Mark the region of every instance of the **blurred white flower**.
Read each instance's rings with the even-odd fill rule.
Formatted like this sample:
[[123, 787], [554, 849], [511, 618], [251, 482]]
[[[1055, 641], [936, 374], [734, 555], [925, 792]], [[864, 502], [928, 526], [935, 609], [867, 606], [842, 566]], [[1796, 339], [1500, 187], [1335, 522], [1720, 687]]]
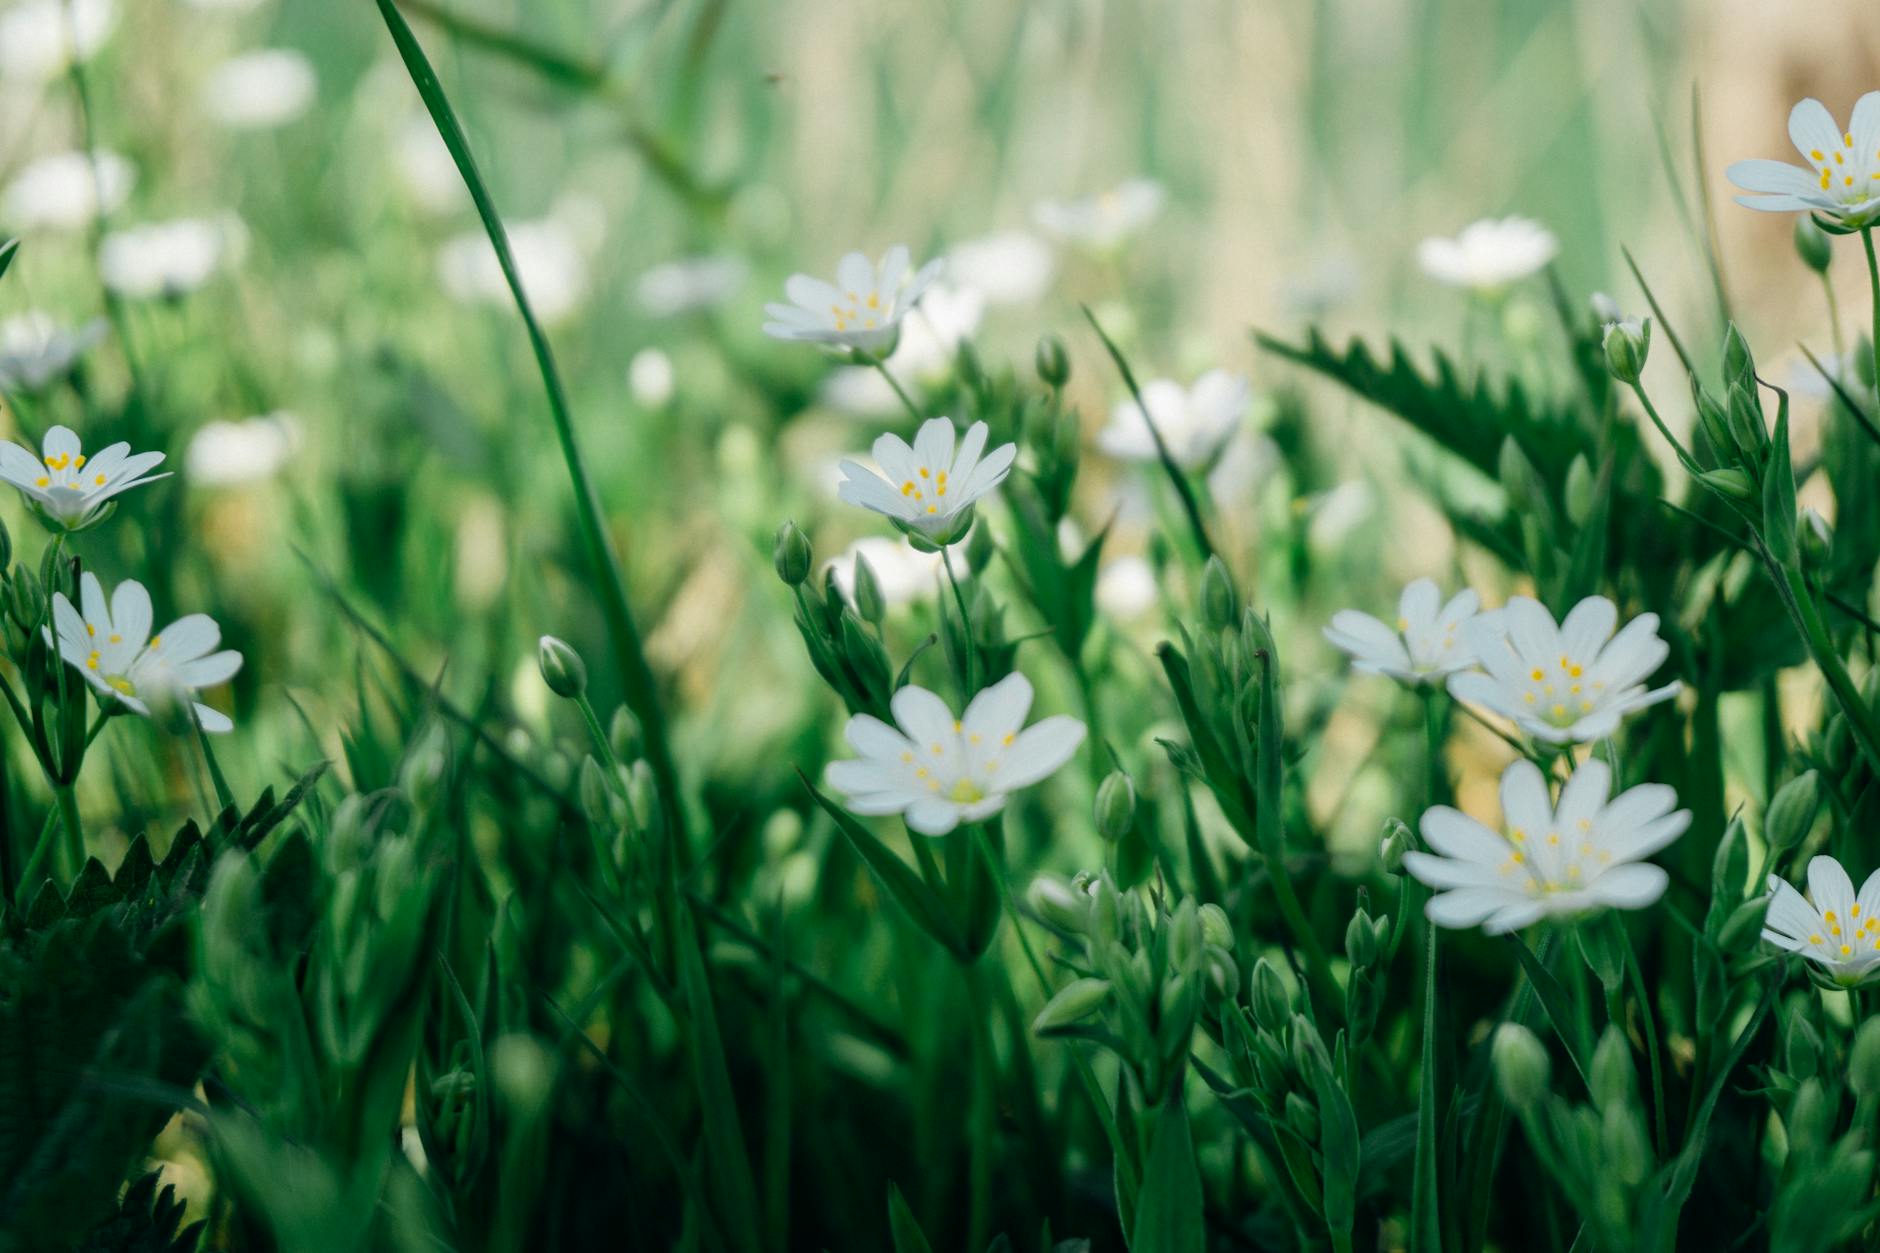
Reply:
[[293, 459], [301, 444], [301, 424], [294, 415], [283, 410], [235, 421], [212, 421], [199, 428], [191, 438], [183, 458], [186, 477], [194, 484], [210, 487], [228, 487], [249, 484], [271, 478]]
[[989, 429], [985, 422], [974, 422], [955, 451], [956, 428], [949, 417], [936, 417], [922, 424], [912, 447], [895, 434], [884, 434], [876, 440], [871, 451], [880, 473], [849, 459], [840, 464], [846, 477], [838, 490], [841, 500], [884, 514], [903, 527], [935, 543], [951, 543], [959, 538], [958, 523], [975, 502], [1003, 482], [1016, 456], [1016, 445], [1007, 443], [982, 456]]
[[898, 244], [888, 250], [877, 267], [858, 251], [846, 254], [839, 263], [834, 285], [804, 274], [793, 275], [784, 286], [790, 304], [767, 303], [764, 333], [781, 340], [817, 343], [876, 355], [892, 348], [907, 312], [921, 299], [940, 272], [942, 264], [937, 258], [909, 276], [909, 249]]
[[1109, 455], [1127, 460], [1154, 462], [1159, 459], [1155, 437], [1158, 432], [1172, 459], [1180, 468], [1195, 469], [1210, 460], [1237, 431], [1251, 399], [1251, 387], [1246, 377], [1215, 368], [1199, 377], [1190, 389], [1168, 379], [1153, 379], [1140, 388], [1148, 419], [1132, 397], [1114, 407], [1109, 422], [1097, 435], [1098, 446]]
[[1544, 268], [1558, 252], [1558, 241], [1552, 233], [1529, 218], [1511, 216], [1500, 219], [1484, 219], [1467, 226], [1456, 238], [1436, 237], [1425, 239], [1417, 248], [1418, 263], [1428, 275], [1442, 282], [1485, 294], [1492, 294]]
[[[558, 218], [551, 216], [507, 225], [510, 248], [532, 308], [545, 324], [557, 322], [579, 309], [587, 296], [587, 264], [572, 230]], [[462, 234], [446, 242], [439, 251], [438, 265], [441, 281], [448, 294], [459, 302], [510, 305], [513, 299], [495, 251], [481, 229]]]
[[1131, 555], [1118, 558], [1104, 565], [1099, 572], [1095, 589], [1095, 600], [1098, 608], [1107, 616], [1122, 621], [1134, 621], [1146, 615], [1158, 604], [1160, 592], [1152, 566], [1145, 558]]
[[419, 208], [434, 215], [450, 212], [470, 203], [468, 192], [447, 146], [427, 114], [417, 114], [406, 120], [399, 128], [388, 150], [396, 175]]
[[1835, 858], [1821, 854], [1811, 859], [1807, 871], [1810, 901], [1784, 880], [1771, 875], [1763, 939], [1791, 953], [1798, 953], [1822, 966], [1834, 982], [1843, 986], [1858, 984], [1880, 964], [1880, 870], [1869, 876], [1856, 896], [1851, 878]]
[[39, 455], [10, 441], [0, 441], [0, 479], [17, 489], [35, 514], [51, 529], [74, 533], [102, 520], [111, 501], [122, 492], [169, 475], [148, 473], [164, 460], [163, 452], [131, 453], [129, 443], [112, 444], [91, 458], [83, 454], [79, 437], [68, 427], [54, 426], [47, 431]]
[[1817, 355], [1820, 368], [1805, 358], [1791, 362], [1788, 372], [1788, 390], [1794, 394], [1817, 399], [1825, 399], [1836, 394], [1829, 378], [1839, 381], [1851, 394], [1858, 395], [1865, 385], [1860, 381], [1859, 370], [1865, 363], [1864, 354], [1855, 353], [1839, 354], [1828, 352]]
[[1844, 132], [1819, 99], [1805, 99], [1794, 105], [1788, 121], [1791, 141], [1807, 162], [1806, 168], [1768, 159], [1740, 160], [1727, 168], [1726, 176], [1741, 189], [1754, 194], [1735, 197], [1738, 204], [1757, 210], [1819, 212], [1852, 229], [1867, 226], [1880, 219], [1880, 92], [1867, 92], [1856, 103], [1848, 129]]
[[629, 364], [629, 388], [637, 404], [648, 409], [661, 409], [671, 399], [675, 386], [674, 364], [663, 350], [649, 347], [641, 350], [634, 355]]
[[826, 773], [829, 784], [846, 795], [849, 809], [863, 815], [902, 814], [910, 830], [930, 836], [945, 835], [962, 822], [978, 822], [1002, 810], [1010, 794], [1044, 779], [1067, 763], [1085, 737], [1087, 727], [1075, 718], [1057, 714], [1026, 728], [1023, 723], [1033, 701], [1033, 688], [1023, 675], [1014, 673], [977, 693], [958, 719], [942, 697], [912, 684], [897, 691], [890, 704], [898, 727], [862, 713], [852, 716], [845, 737], [861, 758], [830, 763]]
[[279, 127], [300, 118], [311, 107], [317, 93], [317, 78], [311, 61], [297, 49], [273, 48], [249, 52], [227, 60], [213, 70], [202, 87], [202, 107], [210, 118], [228, 129], [255, 130]]
[[[60, 655], [100, 693], [145, 716], [167, 704], [192, 699], [195, 692], [227, 681], [241, 668], [242, 656], [234, 650], [216, 651], [221, 639], [220, 628], [208, 615], [191, 613], [152, 636], [153, 612], [147, 589], [132, 579], [119, 583], [108, 604], [97, 576], [87, 570], [80, 579], [82, 614], [61, 591], [53, 595], [53, 615]], [[224, 714], [192, 700], [196, 720], [205, 732], [220, 733], [231, 731], [234, 723]]]
[[[920, 552], [904, 539], [870, 536], [858, 540], [843, 553], [829, 562], [828, 568], [844, 597], [853, 605], [855, 593], [855, 559], [864, 558], [875, 577], [885, 605], [894, 608], [932, 597], [937, 591], [943, 574], [939, 552]], [[971, 576], [965, 563], [956, 563], [955, 574], [961, 581]]]
[[1046, 200], [1035, 206], [1032, 217], [1038, 227], [1053, 238], [1100, 252], [1113, 249], [1138, 233], [1160, 214], [1165, 198], [1163, 186], [1151, 180], [1139, 178], [1130, 180], [1108, 191], [1067, 201]]
[[[983, 318], [984, 298], [977, 290], [936, 283], [903, 323], [899, 342], [886, 360], [887, 368], [898, 378], [936, 379], [948, 372], [961, 342], [971, 337]], [[863, 415], [893, 411], [900, 405], [900, 399], [885, 378], [871, 366], [848, 366], [832, 371], [820, 389], [823, 402], [843, 412]]]
[[1337, 253], [1319, 257], [1289, 276], [1281, 288], [1281, 304], [1295, 317], [1310, 321], [1321, 318], [1355, 298], [1362, 285], [1362, 274], [1356, 262], [1349, 254]]
[[238, 261], [246, 246], [247, 230], [233, 214], [211, 219], [183, 219], [123, 228], [109, 233], [100, 244], [99, 265], [105, 283], [116, 293], [131, 298], [178, 297], [202, 287], [220, 269]]
[[1589, 305], [1598, 323], [1602, 326], [1623, 320], [1625, 316], [1623, 309], [1615, 299], [1605, 292], [1594, 292], [1589, 298]]
[[741, 258], [731, 255], [713, 255], [678, 259], [655, 266], [642, 274], [634, 289], [639, 307], [651, 317], [666, 318], [704, 311], [723, 305], [737, 294], [748, 278], [749, 268]]
[[87, 60], [99, 50], [115, 28], [117, 16], [114, 0], [27, 0], [0, 11], [0, 77], [42, 83], [62, 75], [76, 59]]
[[107, 326], [103, 319], [95, 319], [74, 330], [67, 330], [44, 311], [31, 310], [0, 321], [0, 390], [38, 391], [69, 374], [81, 356], [105, 337]]
[[78, 229], [89, 225], [101, 215], [113, 212], [125, 202], [135, 181], [135, 170], [125, 158], [112, 152], [67, 151], [37, 158], [20, 170], [6, 187], [3, 208], [4, 224], [15, 231], [45, 229]]
[[1594, 758], [1579, 766], [1562, 788], [1557, 806], [1550, 798], [1546, 779], [1535, 765], [1523, 758], [1506, 767], [1500, 783], [1505, 835], [1452, 808], [1440, 805], [1425, 812], [1419, 825], [1424, 840], [1435, 853], [1405, 852], [1404, 869], [1437, 892], [1426, 905], [1427, 917], [1440, 926], [1459, 929], [1480, 925], [1487, 934], [1501, 934], [1523, 928], [1545, 917], [1566, 917], [1606, 908], [1641, 909], [1657, 901], [1669, 883], [1665, 870], [1642, 860], [1676, 840], [1690, 824], [1690, 810], [1675, 810], [1676, 791], [1663, 784], [1642, 784], [1609, 799], [1612, 773], [1604, 761]]
[[1230, 437], [1207, 477], [1208, 490], [1216, 502], [1225, 506], [1248, 502], [1261, 488], [1267, 479], [1284, 461], [1283, 454], [1275, 441], [1267, 435], [1243, 430]]
[[1465, 588], [1444, 604], [1435, 581], [1422, 577], [1403, 588], [1394, 627], [1354, 608], [1338, 611], [1323, 632], [1325, 638], [1352, 658], [1355, 670], [1388, 676], [1412, 686], [1441, 685], [1449, 674], [1475, 666], [1476, 660], [1464, 628], [1476, 617], [1481, 601], [1475, 589]]
[[1465, 637], [1485, 671], [1451, 676], [1448, 689], [1456, 698], [1500, 713], [1536, 739], [1552, 743], [1585, 743], [1611, 735], [1626, 715], [1676, 696], [1682, 688], [1678, 681], [1649, 691], [1643, 683], [1666, 659], [1670, 647], [1657, 635], [1658, 615], [1640, 614], [1614, 636], [1618, 611], [1613, 602], [1602, 596], [1585, 597], [1558, 626], [1546, 608], [1530, 597], [1516, 596], [1497, 614], [1480, 615], [1465, 627]]
[[261, 6], [267, 0], [181, 0], [189, 7], [205, 11], [217, 11], [235, 13], [251, 11]]
[[1054, 278], [1056, 266], [1054, 255], [1048, 243], [1027, 231], [1013, 230], [964, 241], [951, 248], [946, 255], [947, 275], [954, 284], [977, 291], [988, 305], [1000, 306], [1032, 303], [1044, 295]]
[[1372, 516], [1375, 504], [1374, 492], [1364, 480], [1348, 480], [1299, 504], [1310, 515], [1307, 527], [1307, 543], [1315, 552], [1326, 553], [1336, 551], [1352, 533]]

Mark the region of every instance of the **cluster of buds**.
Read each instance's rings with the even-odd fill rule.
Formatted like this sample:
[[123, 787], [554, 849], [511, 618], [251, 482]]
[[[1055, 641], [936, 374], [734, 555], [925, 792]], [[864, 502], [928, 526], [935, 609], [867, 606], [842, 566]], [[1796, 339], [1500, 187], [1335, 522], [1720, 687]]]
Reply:
[[896, 685], [889, 658], [878, 632], [884, 606], [878, 585], [864, 558], [856, 557], [855, 604], [848, 603], [831, 570], [825, 573], [820, 593], [810, 586], [815, 557], [809, 539], [794, 522], [785, 522], [776, 535], [773, 557], [777, 574], [796, 596], [796, 625], [818, 674], [841, 698], [850, 713], [867, 713], [884, 720], [891, 719], [888, 704]]
[[[23, 690], [20, 696], [33, 716], [23, 726], [47, 779], [56, 785], [70, 785], [78, 776], [87, 743], [88, 685], [62, 661], [48, 634], [52, 621], [53, 596], [62, 592], [69, 599], [77, 596], [76, 564], [57, 543], [46, 548], [37, 573], [25, 564], [13, 565], [11, 536], [0, 525], [0, 627], [8, 656], [21, 671]], [[99, 714], [109, 716], [125, 709], [115, 701], [98, 701]]]
[[543, 636], [539, 642], [538, 661], [545, 684], [557, 695], [574, 703], [587, 721], [593, 748], [581, 757], [576, 777], [578, 802], [595, 838], [597, 856], [609, 880], [623, 873], [631, 877], [649, 838], [664, 821], [652, 767], [642, 754], [643, 742], [639, 721], [625, 704], [618, 706], [604, 731], [587, 695], [587, 668], [577, 650], [554, 636]]
[[1350, 973], [1345, 990], [1345, 1016], [1352, 1046], [1357, 1047], [1369, 1040], [1375, 1028], [1383, 997], [1382, 985], [1387, 975], [1391, 959], [1391, 919], [1388, 915], [1373, 918], [1368, 911], [1367, 893], [1361, 887], [1359, 903], [1347, 926], [1345, 934], [1345, 952], [1350, 965]]

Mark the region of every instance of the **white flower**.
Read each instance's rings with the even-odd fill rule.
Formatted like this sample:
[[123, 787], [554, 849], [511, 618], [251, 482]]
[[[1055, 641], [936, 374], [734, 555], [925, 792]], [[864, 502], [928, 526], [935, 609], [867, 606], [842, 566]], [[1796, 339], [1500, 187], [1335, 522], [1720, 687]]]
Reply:
[[1582, 600], [1559, 625], [1538, 601], [1517, 595], [1498, 614], [1481, 615], [1466, 628], [1466, 639], [1485, 671], [1452, 675], [1448, 689], [1457, 698], [1497, 712], [1537, 739], [1554, 743], [1588, 742], [1613, 734], [1623, 716], [1678, 695], [1682, 685], [1676, 682], [1649, 691], [1643, 683], [1668, 656], [1669, 646], [1657, 635], [1658, 615], [1647, 613], [1632, 620], [1615, 637], [1617, 610], [1612, 601], [1597, 595]]
[[1016, 455], [1016, 445], [1007, 443], [982, 456], [989, 432], [985, 422], [974, 422], [955, 450], [956, 430], [951, 418], [937, 417], [922, 423], [912, 447], [896, 435], [882, 434], [871, 450], [879, 474], [850, 459], [840, 463], [845, 477], [837, 492], [842, 500], [882, 513], [904, 527], [936, 543], [949, 543], [961, 537], [957, 526], [972, 505], [1006, 478]]
[[[828, 568], [844, 598], [853, 604], [855, 599], [856, 558], [865, 559], [876, 580], [885, 606], [892, 609], [936, 595], [943, 573], [938, 552], [921, 552], [904, 539], [870, 536], [858, 540], [842, 554], [829, 562]], [[971, 575], [963, 563], [956, 563], [955, 575], [963, 581]]]
[[225, 61], [209, 74], [202, 91], [202, 104], [207, 116], [228, 129], [257, 130], [282, 126], [303, 116], [312, 104], [317, 92], [317, 78], [310, 60], [295, 49], [277, 48], [253, 51]]
[[1676, 791], [1663, 784], [1642, 784], [1609, 799], [1612, 773], [1603, 760], [1591, 759], [1577, 768], [1562, 789], [1557, 806], [1550, 801], [1546, 779], [1535, 765], [1523, 758], [1506, 767], [1500, 783], [1504, 828], [1499, 832], [1452, 808], [1440, 805], [1424, 812], [1419, 826], [1424, 840], [1435, 853], [1406, 852], [1403, 865], [1416, 879], [1438, 890], [1426, 906], [1429, 919], [1450, 929], [1481, 925], [1491, 935], [1516, 930], [1547, 916], [1566, 916], [1601, 908], [1639, 909], [1658, 901], [1669, 881], [1664, 869], [1641, 860], [1676, 840], [1690, 824], [1689, 810], [1675, 810]]
[[1856, 896], [1850, 876], [1835, 858], [1823, 855], [1812, 858], [1807, 869], [1810, 901], [1784, 880], [1771, 875], [1763, 939], [1791, 953], [1799, 953], [1822, 966], [1834, 982], [1848, 987], [1863, 980], [1880, 962], [1880, 870], [1870, 875]]
[[[884, 363], [896, 378], [934, 378], [948, 371], [961, 343], [972, 336], [984, 316], [984, 299], [976, 290], [935, 284], [903, 324], [900, 339]], [[823, 402], [843, 412], [862, 415], [896, 410], [901, 402], [890, 383], [872, 366], [846, 366], [831, 372], [820, 391]]]
[[898, 244], [888, 250], [877, 267], [859, 252], [849, 253], [839, 262], [834, 285], [800, 273], [789, 278], [784, 289], [791, 304], [767, 303], [764, 333], [782, 340], [815, 343], [877, 355], [893, 347], [903, 319], [938, 276], [943, 264], [936, 259], [909, 276], [909, 249]]
[[130, 227], [110, 232], [101, 243], [99, 262], [104, 281], [115, 292], [128, 298], [179, 297], [203, 286], [220, 268], [237, 260], [246, 246], [246, 230], [237, 218], [229, 214], [217, 219], [185, 219]]
[[667, 318], [713, 309], [733, 299], [748, 278], [748, 266], [740, 257], [729, 255], [684, 258], [658, 265], [642, 274], [635, 287], [636, 299], [642, 310], [652, 317]]
[[1484, 293], [1493, 293], [1546, 267], [1558, 251], [1558, 241], [1552, 233], [1534, 221], [1517, 215], [1499, 219], [1485, 219], [1469, 225], [1455, 238], [1428, 238], [1417, 247], [1418, 262], [1426, 273], [1442, 282]]
[[98, 51], [114, 29], [117, 17], [113, 0], [27, 0], [0, 12], [0, 77], [43, 83], [64, 74], [74, 59], [86, 60]]
[[1291, 314], [1306, 320], [1319, 319], [1350, 301], [1362, 288], [1362, 275], [1356, 261], [1347, 253], [1335, 253], [1319, 257], [1289, 276], [1281, 290], [1281, 301]]
[[[1153, 379], [1140, 387], [1142, 401], [1173, 461], [1182, 468], [1193, 470], [1206, 462], [1235, 434], [1249, 406], [1252, 391], [1246, 377], [1215, 368], [1200, 376], [1190, 389], [1168, 379]], [[1097, 443], [1106, 453], [1122, 459], [1151, 462], [1158, 460], [1155, 436], [1136, 401], [1130, 397], [1114, 407], [1108, 424], [1097, 434]]]
[[946, 255], [946, 269], [951, 280], [960, 286], [978, 291], [988, 305], [1000, 306], [1026, 304], [1038, 300], [1049, 289], [1057, 265], [1050, 246], [1029, 232], [1017, 229], [955, 244]]
[[1035, 206], [1032, 220], [1047, 234], [1057, 239], [1101, 252], [1112, 250], [1145, 227], [1160, 213], [1165, 198], [1162, 186], [1151, 180], [1138, 178], [1127, 181], [1112, 190], [1068, 201], [1044, 201]]
[[1727, 168], [1726, 176], [1742, 190], [1757, 194], [1735, 197], [1738, 204], [1764, 211], [1818, 211], [1849, 227], [1867, 226], [1880, 217], [1880, 92], [1869, 92], [1857, 100], [1848, 131], [1843, 131], [1821, 102], [1810, 97], [1793, 106], [1789, 120], [1789, 138], [1807, 161], [1807, 168], [1765, 159], [1738, 161]]
[[[107, 605], [98, 577], [87, 570], [80, 579], [82, 614], [61, 591], [53, 596], [53, 617], [59, 652], [96, 690], [149, 717], [152, 707], [190, 699], [196, 691], [225, 682], [239, 670], [243, 658], [234, 650], [217, 651], [221, 629], [205, 614], [189, 614], [152, 636], [153, 613], [148, 591], [135, 580], [120, 582]], [[193, 703], [194, 713], [203, 730], [218, 733], [233, 729], [230, 718], [204, 704]]]
[[628, 371], [629, 389], [636, 403], [647, 409], [662, 409], [673, 395], [675, 388], [675, 370], [670, 356], [661, 349], [650, 347], [639, 350], [630, 360]]
[[1624, 320], [1625, 315], [1622, 308], [1616, 300], [1605, 292], [1594, 292], [1589, 298], [1589, 304], [1599, 324], [1603, 326]]
[[103, 519], [106, 504], [122, 492], [169, 475], [147, 473], [164, 460], [162, 452], [131, 453], [129, 443], [119, 442], [88, 458], [82, 451], [78, 435], [65, 426], [53, 426], [43, 440], [43, 455], [39, 456], [10, 441], [0, 441], [0, 478], [20, 491], [30, 507], [53, 529], [77, 532]]
[[12, 230], [77, 229], [88, 226], [101, 215], [111, 213], [125, 202], [136, 179], [132, 165], [123, 157], [111, 152], [69, 151], [39, 157], [26, 166], [9, 182], [4, 195], [4, 221]]
[[[572, 230], [556, 216], [507, 224], [510, 250], [533, 311], [545, 324], [559, 322], [582, 306], [587, 293], [587, 264]], [[509, 306], [514, 301], [497, 256], [484, 230], [476, 230], [456, 236], [441, 247], [438, 258], [439, 276], [448, 295], [461, 302]]]
[[0, 391], [13, 390], [35, 392], [70, 374], [80, 357], [104, 338], [107, 327], [103, 319], [95, 319], [74, 330], [67, 331], [45, 312], [33, 310], [0, 321]]
[[430, 213], [442, 214], [469, 204], [469, 195], [450, 151], [428, 115], [420, 113], [401, 124], [387, 151], [394, 163], [394, 172], [418, 207]]
[[902, 687], [890, 702], [898, 729], [864, 713], [851, 717], [845, 736], [862, 758], [831, 763], [826, 771], [829, 784], [847, 795], [848, 809], [864, 815], [903, 814], [910, 830], [932, 836], [944, 835], [961, 822], [978, 822], [1002, 810], [1010, 793], [1048, 777], [1069, 760], [1087, 733], [1083, 722], [1060, 714], [1023, 727], [1033, 699], [1033, 688], [1022, 675], [1014, 673], [976, 694], [959, 719], [940, 697], [918, 686]]
[[1104, 614], [1122, 621], [1135, 620], [1148, 614], [1158, 604], [1160, 593], [1153, 568], [1145, 558], [1134, 555], [1121, 557], [1104, 565], [1099, 572], [1094, 593], [1096, 605]]
[[301, 444], [301, 428], [298, 419], [290, 413], [279, 411], [235, 421], [209, 421], [191, 437], [184, 456], [185, 474], [192, 483], [213, 487], [239, 486], [271, 478], [293, 459]]
[[1337, 612], [1323, 632], [1326, 639], [1353, 658], [1354, 668], [1364, 672], [1385, 675], [1413, 685], [1442, 683], [1450, 674], [1473, 667], [1477, 662], [1463, 629], [1478, 616], [1479, 594], [1467, 587], [1444, 604], [1436, 582], [1425, 577], [1408, 584], [1402, 591], [1394, 627], [1354, 608]]

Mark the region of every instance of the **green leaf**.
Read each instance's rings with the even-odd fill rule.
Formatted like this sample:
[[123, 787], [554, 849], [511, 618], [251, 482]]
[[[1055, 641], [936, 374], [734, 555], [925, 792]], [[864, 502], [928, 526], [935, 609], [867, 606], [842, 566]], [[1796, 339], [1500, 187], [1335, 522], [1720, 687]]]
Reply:
[[197, 1248], [207, 1220], [200, 1220], [178, 1231], [186, 1210], [185, 1202], [176, 1198], [173, 1185], [165, 1185], [160, 1194], [155, 1190], [161, 1172], [153, 1171], [138, 1178], [127, 1190], [115, 1213], [98, 1224], [74, 1248], [73, 1253], [190, 1253]]
[[1779, 395], [1778, 414], [1767, 463], [1764, 471], [1762, 532], [1765, 543], [1776, 561], [1783, 565], [1792, 565], [1799, 560], [1796, 532], [1797, 512], [1796, 485], [1791, 463], [1788, 394], [1777, 389]]
[[890, 1180], [888, 1201], [890, 1228], [895, 1253], [932, 1253], [932, 1248], [896, 1183]]
[[1144, 1173], [1130, 1243], [1131, 1253], [1204, 1253], [1206, 1245], [1202, 1187], [1197, 1160], [1179, 1084], [1163, 1100]]
[[1511, 935], [1511, 939], [1521, 965], [1583, 1082], [1587, 1084], [1590, 1072], [1585, 1043], [1578, 1035], [1572, 1000], [1560, 983], [1518, 935]]
[[816, 802], [831, 818], [852, 849], [865, 863], [884, 892], [895, 901], [915, 924], [959, 958], [969, 961], [972, 956], [944, 902], [910, 867], [843, 809], [821, 793], [799, 769], [799, 777]]
[[1439, 1195], [1436, 1096], [1437, 1089], [1436, 1016], [1437, 995], [1438, 927], [1425, 919], [1425, 982], [1415, 1150], [1412, 1185], [1411, 1253], [1441, 1253], [1442, 1245]]
[[690, 1051], [703, 1114], [706, 1159], [711, 1163], [706, 1185], [716, 1198], [718, 1214], [733, 1248], [748, 1253], [758, 1253], [762, 1247], [758, 1235], [760, 1227], [754, 1182], [709, 985], [694, 925], [681, 926], [677, 951], [678, 972], [690, 1019]]
[[18, 254], [20, 243], [17, 238], [11, 238], [0, 244], [0, 277], [3, 277], [8, 270]]
[[1312, 1077], [1320, 1122], [1320, 1136], [1323, 1212], [1336, 1249], [1349, 1249], [1356, 1213], [1356, 1190], [1362, 1163], [1362, 1147], [1355, 1112], [1334, 1068], [1328, 1063], [1320, 1063]]

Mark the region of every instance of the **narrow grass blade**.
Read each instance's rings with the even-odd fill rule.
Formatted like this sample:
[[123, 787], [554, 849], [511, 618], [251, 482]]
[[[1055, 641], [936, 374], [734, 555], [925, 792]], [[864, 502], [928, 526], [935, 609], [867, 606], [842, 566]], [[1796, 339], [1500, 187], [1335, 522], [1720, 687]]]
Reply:
[[689, 1044], [703, 1115], [706, 1155], [712, 1166], [707, 1185], [716, 1194], [717, 1210], [734, 1248], [753, 1253], [761, 1251], [755, 1186], [710, 989], [694, 925], [685, 925], [677, 947], [678, 970], [690, 1021]]
[[1583, 1083], [1590, 1085], [1588, 1077], [1590, 1073], [1584, 1042], [1579, 1038], [1571, 998], [1556, 978], [1517, 934], [1511, 938], [1523, 970], [1553, 1025]]

